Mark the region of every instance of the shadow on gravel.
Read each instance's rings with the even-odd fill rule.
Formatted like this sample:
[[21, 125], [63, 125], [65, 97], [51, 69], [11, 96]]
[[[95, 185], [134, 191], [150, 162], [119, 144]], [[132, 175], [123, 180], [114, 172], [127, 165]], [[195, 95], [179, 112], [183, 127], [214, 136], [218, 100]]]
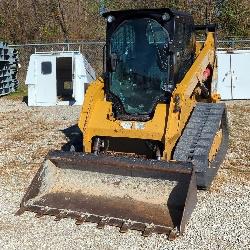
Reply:
[[22, 102], [26, 103], [27, 107], [28, 105], [28, 96], [23, 96]]
[[82, 133], [76, 123], [75, 125], [74, 125], [63, 130], [61, 130], [64, 134], [69, 140], [67, 143], [62, 146], [61, 150], [66, 151], [70, 151], [81, 152], [83, 151], [83, 147], [82, 144], [83, 138]]

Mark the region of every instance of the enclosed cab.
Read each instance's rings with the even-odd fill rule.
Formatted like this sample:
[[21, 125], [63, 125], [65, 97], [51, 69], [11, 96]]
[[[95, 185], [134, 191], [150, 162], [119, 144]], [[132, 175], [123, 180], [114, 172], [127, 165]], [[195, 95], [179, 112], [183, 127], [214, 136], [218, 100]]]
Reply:
[[175, 12], [169, 9], [158, 9], [153, 11], [149, 9], [141, 10], [116, 11], [105, 13], [104, 16], [107, 20], [106, 63], [105, 91], [107, 96], [107, 100], [113, 102], [113, 109], [116, 117], [121, 120], [149, 120], [153, 116], [155, 108], [158, 103], [169, 103], [172, 92], [178, 82], [180, 82], [193, 63], [195, 54], [195, 37], [194, 33], [195, 29], [193, 19], [191, 15], [179, 12]]

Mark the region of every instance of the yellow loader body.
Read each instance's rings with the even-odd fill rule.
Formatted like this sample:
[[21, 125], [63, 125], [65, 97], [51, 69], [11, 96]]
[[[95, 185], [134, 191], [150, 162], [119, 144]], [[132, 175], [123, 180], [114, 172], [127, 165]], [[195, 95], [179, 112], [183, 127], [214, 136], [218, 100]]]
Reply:
[[[193, 43], [194, 25], [190, 15], [172, 11], [167, 8], [157, 10], [137, 10], [106, 13], [107, 25], [106, 77], [98, 79], [89, 86], [86, 93], [79, 120], [78, 125], [83, 134], [83, 152], [55, 152], [48, 155], [29, 187], [21, 203], [19, 214], [27, 210], [36, 212], [38, 216], [47, 215], [54, 215], [58, 220], [67, 217], [76, 218], [76, 225], [86, 221], [96, 223], [99, 228], [109, 225], [120, 226], [120, 233], [132, 229], [142, 231], [145, 237], [154, 232], [167, 234], [171, 240], [182, 234], [197, 201], [197, 187], [205, 189], [209, 187], [226, 152], [228, 134], [225, 105], [219, 103], [220, 97], [216, 92], [217, 66], [215, 51], [215, 31], [209, 26], [203, 26], [207, 33], [205, 44]], [[168, 33], [170, 26], [177, 30], [181, 22], [190, 31], [188, 45], [181, 49], [181, 37], [174, 38], [178, 32]], [[125, 31], [130, 33], [119, 39]], [[140, 100], [141, 104], [135, 104], [136, 99]], [[184, 59], [182, 63], [180, 57], [181, 53]]]

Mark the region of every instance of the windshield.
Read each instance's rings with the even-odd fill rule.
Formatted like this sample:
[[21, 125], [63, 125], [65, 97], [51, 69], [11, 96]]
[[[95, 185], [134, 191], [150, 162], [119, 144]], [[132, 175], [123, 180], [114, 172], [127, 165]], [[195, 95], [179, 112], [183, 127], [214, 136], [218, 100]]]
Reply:
[[147, 114], [151, 113], [154, 106], [158, 99], [165, 95], [166, 91], [170, 91], [168, 82], [169, 72], [169, 56], [168, 52], [169, 36], [167, 31], [156, 21], [148, 18], [136, 19], [125, 21], [120, 25], [112, 35], [110, 43], [110, 53], [113, 59], [115, 57], [115, 67], [113, 67], [111, 74], [110, 91], [119, 98], [126, 112], [130, 114]]

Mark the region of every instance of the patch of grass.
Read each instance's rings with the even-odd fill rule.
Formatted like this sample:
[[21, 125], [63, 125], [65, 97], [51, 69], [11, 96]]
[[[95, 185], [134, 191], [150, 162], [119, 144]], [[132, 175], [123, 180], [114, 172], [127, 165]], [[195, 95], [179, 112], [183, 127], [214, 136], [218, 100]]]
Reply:
[[18, 88], [15, 92], [11, 93], [7, 96], [7, 98], [16, 100], [20, 100], [20, 99], [22, 100], [23, 98], [28, 96], [28, 89], [26, 85], [24, 84], [20, 84]]

